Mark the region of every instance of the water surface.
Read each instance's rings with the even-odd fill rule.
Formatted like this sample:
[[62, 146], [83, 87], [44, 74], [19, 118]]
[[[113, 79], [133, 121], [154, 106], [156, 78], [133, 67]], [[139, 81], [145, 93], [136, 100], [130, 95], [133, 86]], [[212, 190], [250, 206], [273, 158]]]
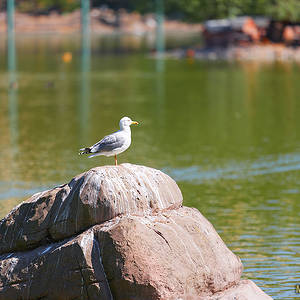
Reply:
[[[296, 283], [300, 283], [300, 206], [299, 202], [300, 160], [300, 71], [298, 65], [210, 62], [203, 62], [187, 60], [155, 60], [148, 55], [154, 42], [147, 39], [113, 37], [92, 39], [92, 55], [90, 68], [83, 67], [80, 52], [80, 40], [76, 38], [31, 38], [17, 37], [17, 69], [18, 89], [9, 89], [7, 69], [5, 59], [0, 60], [0, 211], [1, 218], [14, 206], [34, 193], [68, 181], [75, 175], [98, 165], [113, 164], [113, 158], [100, 157], [89, 159], [77, 155], [77, 150], [83, 146], [92, 144], [105, 135], [117, 129], [119, 118], [128, 115], [142, 124], [132, 129], [133, 144], [128, 151], [119, 156], [119, 161], [145, 165], [163, 170], [176, 180], [183, 192], [185, 205], [197, 207], [212, 223], [230, 249], [240, 256], [245, 267], [244, 276], [253, 280], [266, 292], [276, 299], [298, 299], [294, 288]], [[71, 51], [74, 57], [70, 63], [64, 63], [60, 57], [66, 51]], [[5, 48], [2, 42], [1, 57], [5, 57]]]

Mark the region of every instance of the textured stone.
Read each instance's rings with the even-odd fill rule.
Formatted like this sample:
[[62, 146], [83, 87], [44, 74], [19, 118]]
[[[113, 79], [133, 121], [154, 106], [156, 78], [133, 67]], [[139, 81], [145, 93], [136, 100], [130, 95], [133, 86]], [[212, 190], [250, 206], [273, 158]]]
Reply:
[[18, 206], [0, 222], [0, 253], [30, 249], [38, 246], [69, 237], [94, 225], [104, 222], [122, 214], [143, 215], [152, 214], [169, 209], [177, 208], [182, 205], [182, 194], [174, 180], [160, 171], [147, 167], [128, 164], [123, 164], [119, 166], [111, 166], [97, 167], [75, 177], [68, 184], [62, 185], [51, 190], [36, 194], [28, 200], [23, 202]]
[[95, 234], [98, 238], [101, 250], [103, 264], [114, 299], [170, 299], [175, 296], [179, 298], [188, 295], [197, 297], [208, 296], [237, 284], [240, 279], [243, 268], [240, 259], [228, 249], [211, 224], [195, 209], [184, 207], [179, 209], [166, 212], [156, 216], [130, 216], [117, 218], [112, 221], [95, 227]]
[[[262, 291], [253, 281], [249, 280], [242, 280], [236, 285], [235, 285], [227, 290], [217, 293], [208, 299], [206, 300], [271, 300], [272, 298]], [[197, 299], [200, 300], [202, 299]]]
[[73, 300], [77, 299], [102, 300], [151, 300], [204, 300], [266, 300], [271, 298], [261, 291], [252, 281], [241, 280], [242, 266], [240, 259], [228, 249], [211, 224], [201, 214], [197, 209], [182, 207], [182, 195], [176, 183], [168, 176], [157, 170], [141, 166], [124, 164], [119, 166], [107, 166], [92, 169], [73, 178], [69, 183], [35, 195], [15, 208], [0, 223], [0, 300]]
[[88, 299], [111, 300], [112, 298], [101, 261], [99, 243], [94, 237], [93, 231], [90, 230], [78, 236], [58, 243], [40, 247], [30, 251], [5, 254], [0, 257], [0, 300], [29, 299], [60, 300], [79, 299], [84, 300]]

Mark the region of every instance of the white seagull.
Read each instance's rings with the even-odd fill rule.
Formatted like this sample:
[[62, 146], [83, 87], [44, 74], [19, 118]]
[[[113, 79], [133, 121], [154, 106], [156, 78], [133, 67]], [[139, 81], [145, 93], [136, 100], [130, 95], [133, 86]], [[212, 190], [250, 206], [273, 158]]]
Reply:
[[135, 124], [139, 124], [138, 122], [134, 121], [127, 117], [123, 117], [119, 122], [120, 130], [104, 137], [104, 138], [92, 146], [83, 148], [79, 150], [79, 155], [92, 153], [89, 158], [101, 155], [108, 156], [115, 156], [115, 165], [117, 165], [117, 155], [123, 152], [128, 149], [131, 143], [131, 132], [130, 125]]

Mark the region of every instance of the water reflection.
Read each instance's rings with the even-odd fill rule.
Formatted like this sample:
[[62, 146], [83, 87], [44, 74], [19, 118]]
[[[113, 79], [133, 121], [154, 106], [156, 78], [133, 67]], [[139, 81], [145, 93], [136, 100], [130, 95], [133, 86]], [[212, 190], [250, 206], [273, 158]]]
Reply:
[[[80, 88], [81, 88], [79, 109], [80, 121], [80, 140], [83, 145], [88, 143], [89, 116], [90, 104], [90, 79], [89, 81], [90, 76], [91, 56], [91, 40], [90, 25], [89, 14], [82, 12], [82, 21], [81, 44], [81, 78], [80, 82], [81, 82]], [[88, 3], [88, 1], [83, 1], [83, 3]], [[86, 8], [87, 12], [90, 8]]]
[[156, 83], [155, 81], [156, 95], [155, 100], [156, 104], [156, 108], [157, 118], [160, 123], [163, 119], [163, 117], [165, 102], [165, 74], [164, 76], [165, 70], [165, 61], [163, 57], [158, 55], [155, 59], [156, 63]]
[[[300, 153], [292, 153], [290, 154], [280, 155], [279, 157], [267, 156], [261, 157], [259, 160], [240, 163], [232, 161], [228, 166], [223, 166], [220, 168], [208, 170], [195, 166], [184, 168], [165, 168], [165, 171], [172, 176], [175, 180], [192, 182], [196, 184], [200, 184], [206, 181], [215, 180], [222, 178], [223, 180], [228, 179], [241, 179], [248, 178], [251, 176], [255, 176], [288, 172], [300, 170]], [[299, 191], [297, 189], [293, 191]]]
[[16, 70], [16, 60], [17, 62], [16, 53], [15, 39], [14, 20], [14, 12], [13, 1], [8, 1], [8, 5], [13, 7], [8, 8], [9, 13], [8, 14], [7, 39], [7, 56], [8, 80], [8, 86], [7, 90], [8, 96], [8, 100], [9, 124], [10, 130], [11, 148], [12, 162], [13, 166], [15, 165], [14, 161], [16, 156], [18, 152], [18, 138], [19, 134], [18, 113], [18, 99], [17, 90], [18, 86]]
[[[11, 152], [14, 161], [14, 159], [18, 152], [18, 138], [19, 134], [18, 113], [18, 100], [17, 89], [14, 87], [9, 87], [8, 90], [9, 111], [10, 130], [11, 146]], [[14, 84], [16, 84], [16, 82], [15, 77], [17, 76], [11, 74], [14, 71], [10, 71], [10, 78], [10, 79], [14, 79]]]

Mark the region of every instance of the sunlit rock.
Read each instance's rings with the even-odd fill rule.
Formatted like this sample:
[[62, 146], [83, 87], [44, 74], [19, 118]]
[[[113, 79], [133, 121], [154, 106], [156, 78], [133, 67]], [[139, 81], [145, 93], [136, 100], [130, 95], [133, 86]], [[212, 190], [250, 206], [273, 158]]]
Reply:
[[88, 228], [95, 224], [99, 224], [122, 214], [147, 215], [170, 209], [179, 208], [182, 204], [182, 194], [175, 181], [161, 171], [146, 167], [128, 164], [123, 164], [119, 166], [109, 166], [97, 167], [75, 177], [67, 184], [55, 188], [51, 190], [36, 194], [29, 199], [23, 202], [8, 214], [0, 223], [0, 253], [29, 249], [71, 236]]
[[184, 207], [179, 209], [166, 212], [160, 215], [143, 217], [137, 216], [130, 216], [115, 219], [102, 225], [96, 226], [95, 234], [98, 238], [101, 249], [103, 266], [107, 275], [112, 293], [115, 299], [171, 299], [175, 296], [184, 299], [188, 296], [192, 297], [209, 296], [216, 292], [222, 291], [238, 283], [241, 276], [243, 267], [239, 258], [228, 249], [213, 227], [201, 214], [197, 209]]
[[242, 266], [240, 259], [230, 251], [212, 226], [197, 209], [182, 207], [182, 195], [177, 185], [170, 177], [155, 169], [128, 164], [117, 166], [108, 166], [95, 168], [75, 177], [69, 183], [35, 195], [15, 208], [0, 223], [1, 244], [0, 271], [0, 300], [36, 299], [59, 300], [79, 299], [100, 300], [125, 300], [129, 299], [144, 300], [198, 300], [271, 299], [252, 282], [247, 280], [241, 280]]
[[[237, 284], [221, 292], [216, 293], [212, 296], [208, 298], [204, 298], [207, 300], [271, 300], [272, 298], [265, 294], [253, 281], [249, 280], [240, 280]], [[202, 300], [201, 298], [198, 300]]]

